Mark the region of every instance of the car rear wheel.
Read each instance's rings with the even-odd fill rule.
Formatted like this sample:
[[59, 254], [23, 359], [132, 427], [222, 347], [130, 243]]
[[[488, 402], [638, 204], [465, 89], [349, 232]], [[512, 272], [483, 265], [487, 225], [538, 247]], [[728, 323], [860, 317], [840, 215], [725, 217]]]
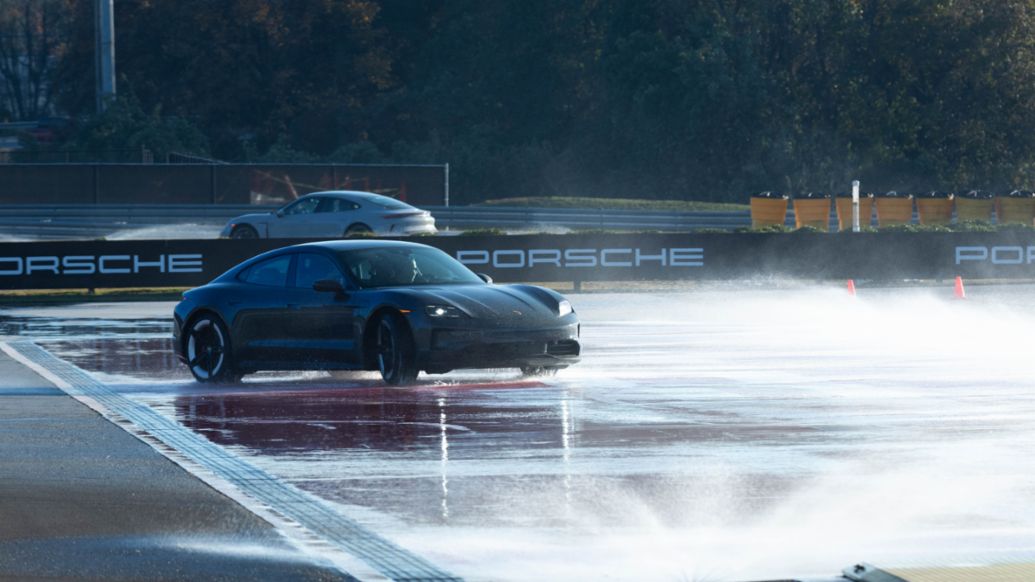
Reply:
[[230, 237], [232, 239], [258, 239], [258, 234], [255, 228], [249, 225], [239, 225], [232, 230]]
[[561, 368], [559, 367], [543, 366], [525, 366], [520, 368], [522, 375], [528, 377], [544, 377], [555, 376]]
[[372, 229], [368, 226], [364, 224], [353, 224], [348, 227], [343, 236], [347, 238], [352, 237], [358, 237], [371, 236], [373, 233]]
[[387, 384], [394, 385], [401, 385], [411, 383], [415, 380], [419, 372], [416, 365], [415, 351], [412, 337], [399, 317], [393, 314], [388, 314], [381, 318], [376, 325], [374, 351], [377, 364], [382, 377]]
[[240, 376], [234, 372], [231, 357], [229, 335], [224, 325], [213, 315], [204, 314], [192, 321], [187, 331], [185, 350], [190, 371], [198, 382], [227, 382], [236, 381]]

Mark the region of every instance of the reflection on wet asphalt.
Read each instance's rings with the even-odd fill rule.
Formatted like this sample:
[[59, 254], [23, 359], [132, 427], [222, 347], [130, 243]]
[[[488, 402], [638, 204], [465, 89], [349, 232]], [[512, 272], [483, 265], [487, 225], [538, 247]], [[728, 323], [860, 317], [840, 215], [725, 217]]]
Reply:
[[1035, 342], [1035, 305], [1027, 305], [1027, 290], [1008, 288], [970, 289], [971, 301], [955, 303], [926, 291], [886, 289], [861, 293], [857, 302], [829, 289], [572, 296], [584, 323], [585, 362], [545, 381], [523, 380], [514, 371], [466, 372], [421, 377], [417, 387], [385, 388], [371, 373], [338, 378], [321, 373], [266, 373], [229, 386], [199, 385], [172, 355], [168, 337], [158, 334], [161, 319], [123, 320], [108, 326], [95, 321], [3, 322], [46, 339], [45, 347], [264, 469], [334, 503], [373, 529], [469, 579], [742, 579], [830, 575], [859, 560], [888, 565], [1006, 562], [1035, 556], [1034, 466], [1029, 459], [1035, 440], [1035, 392], [1028, 347]]
[[8, 315], [0, 315], [0, 336], [15, 336], [33, 338], [73, 337], [80, 339], [86, 337], [116, 337], [128, 334], [171, 334], [172, 328], [171, 319], [97, 319], [93, 318], [71, 319], [58, 319], [46, 317], [20, 317]]

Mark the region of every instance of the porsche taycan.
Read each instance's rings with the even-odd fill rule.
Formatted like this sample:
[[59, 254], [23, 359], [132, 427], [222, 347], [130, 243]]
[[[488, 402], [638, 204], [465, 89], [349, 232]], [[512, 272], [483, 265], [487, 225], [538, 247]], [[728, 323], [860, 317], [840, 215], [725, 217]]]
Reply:
[[414, 207], [402, 201], [373, 193], [356, 191], [326, 191], [305, 195], [273, 212], [242, 215], [230, 220], [220, 234], [221, 238], [243, 239], [266, 238], [334, 238], [361, 235], [392, 236], [403, 236], [433, 234], [437, 232], [434, 219], [429, 212]]
[[270, 251], [242, 263], [205, 285], [186, 292], [174, 311], [176, 352], [199, 382], [228, 382], [258, 370], [377, 370], [389, 385], [410, 384], [422, 371], [433, 374], [468, 368], [520, 368], [525, 375], [549, 375], [580, 360], [579, 320], [568, 300], [554, 290], [528, 285], [497, 285], [484, 275], [478, 275], [442, 251], [429, 246], [401, 241], [356, 240], [309, 243]]

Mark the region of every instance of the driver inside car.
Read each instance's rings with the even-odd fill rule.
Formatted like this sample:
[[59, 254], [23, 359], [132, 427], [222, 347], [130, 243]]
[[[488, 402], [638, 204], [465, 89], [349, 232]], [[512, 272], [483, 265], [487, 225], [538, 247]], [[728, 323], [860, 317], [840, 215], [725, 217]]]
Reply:
[[408, 254], [404, 255], [392, 253], [377, 257], [377, 260], [364, 260], [353, 265], [351, 269], [352, 274], [366, 287], [377, 287], [410, 284], [418, 281], [421, 273], [413, 256]]

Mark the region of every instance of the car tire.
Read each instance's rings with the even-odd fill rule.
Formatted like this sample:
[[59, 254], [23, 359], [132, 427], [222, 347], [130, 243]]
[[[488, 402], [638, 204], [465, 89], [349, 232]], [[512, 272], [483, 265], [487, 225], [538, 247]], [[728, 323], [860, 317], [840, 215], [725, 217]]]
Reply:
[[373, 235], [373, 231], [369, 226], [360, 223], [351, 225], [347, 228], [343, 235], [345, 238], [358, 237], [367, 237]]
[[555, 376], [562, 367], [544, 366], [522, 366], [520, 369], [523, 376], [528, 377], [546, 377]]
[[259, 238], [257, 230], [252, 225], [239, 225], [234, 228], [230, 235], [230, 239], [255, 239]]
[[416, 378], [419, 372], [416, 365], [416, 357], [415, 348], [412, 336], [399, 316], [395, 314], [386, 314], [377, 321], [373, 336], [374, 343], [373, 350], [376, 363], [383, 379], [388, 385], [403, 385], [412, 383]]
[[241, 375], [234, 370], [231, 353], [230, 336], [224, 324], [213, 314], [202, 314], [191, 321], [186, 328], [184, 350], [190, 371], [196, 380], [200, 382], [235, 382]]

